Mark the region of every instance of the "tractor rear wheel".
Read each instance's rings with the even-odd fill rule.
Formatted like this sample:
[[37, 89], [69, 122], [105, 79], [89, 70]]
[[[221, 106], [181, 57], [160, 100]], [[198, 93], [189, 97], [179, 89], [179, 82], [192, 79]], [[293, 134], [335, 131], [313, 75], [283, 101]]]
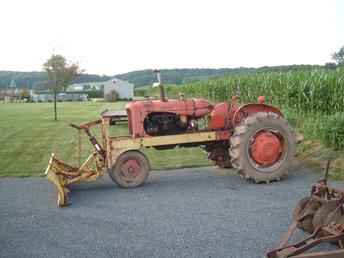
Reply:
[[129, 188], [136, 187], [141, 185], [145, 182], [148, 177], [150, 169], [150, 165], [148, 160], [144, 154], [139, 151], [128, 151], [123, 153], [118, 157], [116, 162], [114, 166], [109, 170], [109, 175], [111, 179], [115, 182], [121, 187], [125, 188]]
[[294, 157], [295, 149], [295, 138], [293, 133], [287, 122], [283, 117], [271, 112], [259, 112], [244, 119], [239, 125], [234, 128], [234, 133], [230, 140], [230, 150], [231, 162], [241, 175], [248, 179], [252, 179], [257, 183], [264, 182], [268, 183], [272, 181], [279, 180], [288, 173], [288, 170]]

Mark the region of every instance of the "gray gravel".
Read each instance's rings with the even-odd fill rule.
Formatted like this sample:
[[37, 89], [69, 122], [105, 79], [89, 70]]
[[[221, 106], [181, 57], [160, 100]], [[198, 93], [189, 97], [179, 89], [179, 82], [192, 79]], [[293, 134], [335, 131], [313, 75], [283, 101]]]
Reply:
[[73, 186], [72, 195], [72, 206], [62, 209], [55, 208], [55, 194], [53, 186], [43, 178], [0, 179], [0, 257], [214, 257], [261, 258], [267, 250], [274, 246], [291, 221], [291, 212], [297, 200], [309, 193], [310, 185], [321, 176], [316, 173], [310, 173], [308, 169], [294, 169], [288, 179], [281, 182], [257, 185], [246, 181], [235, 175], [212, 167], [152, 172], [148, 182], [145, 186], [127, 190], [118, 188], [107, 175], [96, 182]]

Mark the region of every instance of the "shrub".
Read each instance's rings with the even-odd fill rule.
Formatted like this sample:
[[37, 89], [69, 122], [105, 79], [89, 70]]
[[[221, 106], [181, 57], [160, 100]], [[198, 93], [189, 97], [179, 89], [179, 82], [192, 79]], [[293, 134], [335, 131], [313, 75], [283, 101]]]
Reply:
[[103, 91], [98, 90], [95, 90], [91, 91], [85, 91], [84, 93], [88, 94], [88, 97], [91, 98], [103, 98], [104, 94]]
[[147, 90], [143, 88], [139, 89], [141, 88], [136, 88], [134, 92], [135, 92], [135, 96], [140, 96], [144, 97], [146, 94]]
[[333, 147], [337, 150], [344, 150], [344, 113], [336, 113], [332, 115], [324, 119], [326, 120], [322, 122], [321, 131], [321, 137], [324, 143], [328, 146]]
[[113, 90], [111, 91], [105, 95], [105, 100], [109, 102], [116, 102], [118, 100], [119, 96], [118, 92], [115, 90]]

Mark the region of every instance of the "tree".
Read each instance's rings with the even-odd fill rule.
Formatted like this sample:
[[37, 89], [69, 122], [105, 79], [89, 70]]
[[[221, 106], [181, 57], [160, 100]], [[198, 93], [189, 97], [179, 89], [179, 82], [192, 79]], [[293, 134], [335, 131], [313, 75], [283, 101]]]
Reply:
[[119, 96], [118, 92], [115, 90], [113, 90], [111, 91], [105, 95], [105, 100], [109, 102], [116, 102], [118, 100]]
[[82, 73], [82, 70], [80, 70], [78, 64], [74, 63], [68, 64], [67, 60], [61, 55], [52, 55], [43, 65], [43, 69], [47, 72], [49, 80], [49, 85], [51, 90], [53, 90], [54, 96], [54, 112], [55, 122], [57, 119], [57, 107], [56, 105], [57, 95], [61, 90], [65, 91], [68, 85], [77, 75]]
[[339, 51], [332, 54], [332, 59], [339, 65], [344, 65], [344, 45]]
[[337, 66], [336, 67], [336, 63], [332, 62], [328, 62], [326, 63], [325, 64], [325, 68], [331, 70], [335, 70]]

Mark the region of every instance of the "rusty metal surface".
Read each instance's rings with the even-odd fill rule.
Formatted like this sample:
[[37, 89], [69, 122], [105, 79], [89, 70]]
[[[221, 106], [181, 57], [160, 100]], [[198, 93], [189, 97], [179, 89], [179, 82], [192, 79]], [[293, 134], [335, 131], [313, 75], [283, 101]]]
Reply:
[[117, 123], [128, 122], [128, 115], [126, 111], [127, 110], [120, 110], [118, 111], [103, 111], [105, 112], [101, 113], [101, 118], [102, 116], [103, 120], [105, 119], [109, 119], [109, 121], [110, 125], [114, 125]]
[[120, 110], [118, 111], [106, 111], [101, 114], [102, 117], [127, 117], [127, 112], [124, 110]]
[[[333, 258], [344, 257], [344, 201], [344, 192], [343, 190], [330, 187], [327, 180], [329, 168], [329, 161], [326, 166], [326, 171], [324, 179], [320, 180], [311, 187], [311, 192], [306, 204], [302, 205], [298, 204], [298, 212], [294, 214], [294, 219], [287, 232], [282, 238], [278, 248], [269, 252], [266, 257], [271, 258]], [[303, 225], [306, 220], [312, 223], [312, 229], [307, 230], [311, 235], [303, 240], [293, 244], [288, 244], [289, 239], [291, 238], [297, 228], [305, 230]], [[314, 247], [324, 242], [333, 243], [337, 245], [341, 250], [334, 251], [312, 252], [307, 252]]]
[[306, 254], [301, 254], [293, 257], [296, 258], [343, 258], [344, 256], [344, 250], [334, 250], [336, 251], [319, 252], [315, 252], [310, 254], [304, 253]]
[[[289, 245], [279, 248], [268, 253], [267, 256], [269, 258], [295, 258], [300, 257], [299, 255], [303, 254], [310, 258], [318, 257], [320, 256], [313, 256], [314, 253], [305, 253], [321, 243], [328, 242], [337, 242], [338, 245], [341, 246], [341, 242], [344, 241], [344, 229], [343, 225], [333, 223], [326, 226], [323, 226], [315, 230], [313, 234], [312, 234], [307, 238], [294, 244]], [[324, 251], [322, 254], [327, 254], [329, 253]], [[344, 254], [344, 250], [340, 250], [343, 254]], [[332, 256], [327, 256], [328, 258], [332, 258]], [[319, 255], [316, 252], [315, 255]]]

